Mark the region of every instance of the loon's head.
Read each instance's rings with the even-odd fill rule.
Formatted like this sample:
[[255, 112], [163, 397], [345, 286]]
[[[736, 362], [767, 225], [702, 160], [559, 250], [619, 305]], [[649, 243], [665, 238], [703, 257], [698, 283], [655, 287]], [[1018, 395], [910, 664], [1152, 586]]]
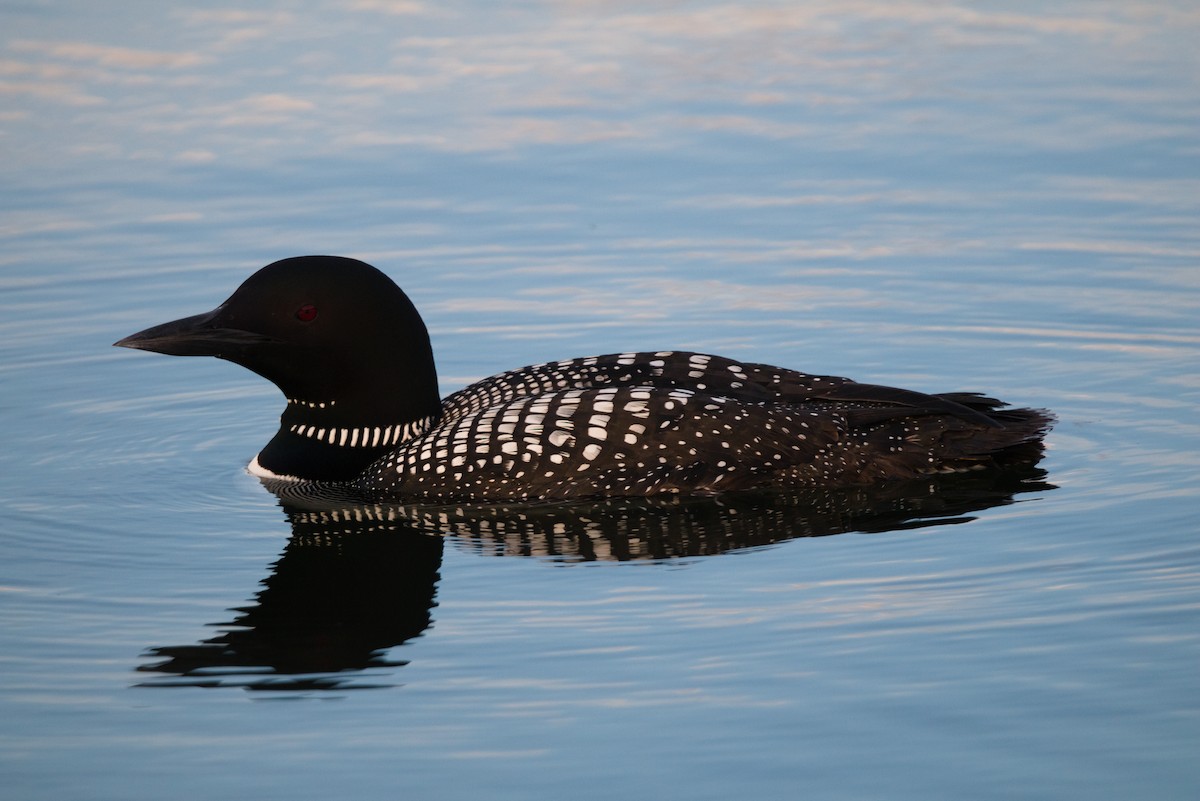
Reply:
[[353, 448], [344, 443], [352, 431], [380, 429], [384, 431], [439, 415], [440, 405], [435, 368], [427, 330], [417, 310], [402, 290], [381, 271], [356, 259], [328, 256], [307, 256], [280, 260], [260, 269], [214, 310], [155, 326], [117, 341], [117, 346], [183, 356], [208, 355], [239, 364], [272, 381], [290, 401], [279, 434], [258, 457], [262, 466], [274, 473], [308, 479], [341, 480], [351, 477], [387, 449], [383, 446], [397, 437], [355, 436]]

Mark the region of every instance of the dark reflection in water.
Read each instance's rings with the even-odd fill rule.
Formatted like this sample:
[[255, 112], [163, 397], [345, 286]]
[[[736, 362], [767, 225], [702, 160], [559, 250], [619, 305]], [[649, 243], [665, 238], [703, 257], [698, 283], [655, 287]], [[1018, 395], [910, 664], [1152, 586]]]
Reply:
[[214, 624], [222, 633], [199, 644], [153, 648], [147, 655], [164, 659], [138, 670], [181, 677], [169, 684], [208, 687], [237, 685], [253, 689], [280, 690], [348, 689], [377, 685], [350, 683], [359, 673], [406, 664], [388, 659], [388, 649], [421, 634], [430, 624], [444, 540], [399, 525], [346, 524], [316, 519], [310, 514], [287, 510], [294, 533], [251, 605], [234, 609], [237, 614], [232, 621]]
[[794, 539], [852, 532], [879, 533], [969, 521], [971, 513], [1013, 502], [1020, 493], [1052, 489], [1037, 466], [1024, 466], [850, 490], [750, 495], [717, 498], [619, 499], [561, 504], [434, 507], [372, 504], [333, 494], [297, 496], [289, 485], [269, 486], [279, 497], [292, 528], [292, 537], [250, 606], [236, 608], [233, 621], [214, 624], [222, 633], [199, 644], [153, 648], [146, 656], [160, 660], [137, 669], [163, 675], [141, 686], [239, 687], [272, 691], [345, 690], [392, 686], [381, 678], [408, 662], [389, 659], [388, 650], [421, 634], [431, 624], [443, 547], [447, 537], [482, 555], [536, 556], [560, 562], [655, 560], [707, 556]]

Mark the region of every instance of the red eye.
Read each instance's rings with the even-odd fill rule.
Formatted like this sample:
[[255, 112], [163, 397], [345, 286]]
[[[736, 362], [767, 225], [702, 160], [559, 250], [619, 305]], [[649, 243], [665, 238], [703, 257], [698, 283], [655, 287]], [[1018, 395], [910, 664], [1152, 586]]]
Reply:
[[310, 322], [316, 318], [318, 314], [318, 310], [316, 306], [311, 304], [305, 304], [298, 308], [295, 313], [295, 317], [302, 322]]

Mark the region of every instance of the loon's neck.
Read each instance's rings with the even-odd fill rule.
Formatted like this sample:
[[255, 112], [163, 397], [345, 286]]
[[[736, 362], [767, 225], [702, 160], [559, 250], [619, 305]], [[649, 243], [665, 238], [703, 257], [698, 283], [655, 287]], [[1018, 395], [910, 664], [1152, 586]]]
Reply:
[[279, 430], [251, 464], [252, 471], [260, 475], [311, 481], [340, 482], [353, 480], [371, 464], [403, 442], [420, 436], [437, 424], [441, 416], [440, 399], [434, 409], [429, 403], [406, 410], [393, 409], [388, 413], [373, 412], [359, 404], [335, 400], [317, 401], [290, 399], [281, 417]]

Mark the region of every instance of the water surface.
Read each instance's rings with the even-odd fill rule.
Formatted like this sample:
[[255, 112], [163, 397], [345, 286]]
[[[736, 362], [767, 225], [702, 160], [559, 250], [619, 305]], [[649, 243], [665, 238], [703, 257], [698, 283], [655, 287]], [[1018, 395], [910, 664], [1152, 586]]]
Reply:
[[[62, 2], [5, 7], [0, 64], [3, 193], [0, 197], [0, 499], [11, 518], [0, 547], [0, 780], [13, 799], [425, 797], [429, 798], [1194, 798], [1200, 779], [1198, 471], [1200, 330], [1198, 15], [1189, 4], [587, 3], [434, 6], [403, 2], [303, 3], [251, 11]], [[800, 499], [765, 507], [575, 508], [555, 519], [503, 510], [470, 524], [389, 510], [380, 517], [285, 507], [242, 469], [273, 431], [282, 401], [274, 388], [230, 364], [119, 352], [109, 343], [144, 326], [212, 308], [258, 266], [284, 256], [321, 252], [361, 257], [386, 270], [409, 292], [430, 326], [444, 392], [519, 364], [621, 350], [685, 348], [928, 391], [979, 390], [1059, 415], [1040, 474], [1014, 486], [936, 488], [916, 496]]]

